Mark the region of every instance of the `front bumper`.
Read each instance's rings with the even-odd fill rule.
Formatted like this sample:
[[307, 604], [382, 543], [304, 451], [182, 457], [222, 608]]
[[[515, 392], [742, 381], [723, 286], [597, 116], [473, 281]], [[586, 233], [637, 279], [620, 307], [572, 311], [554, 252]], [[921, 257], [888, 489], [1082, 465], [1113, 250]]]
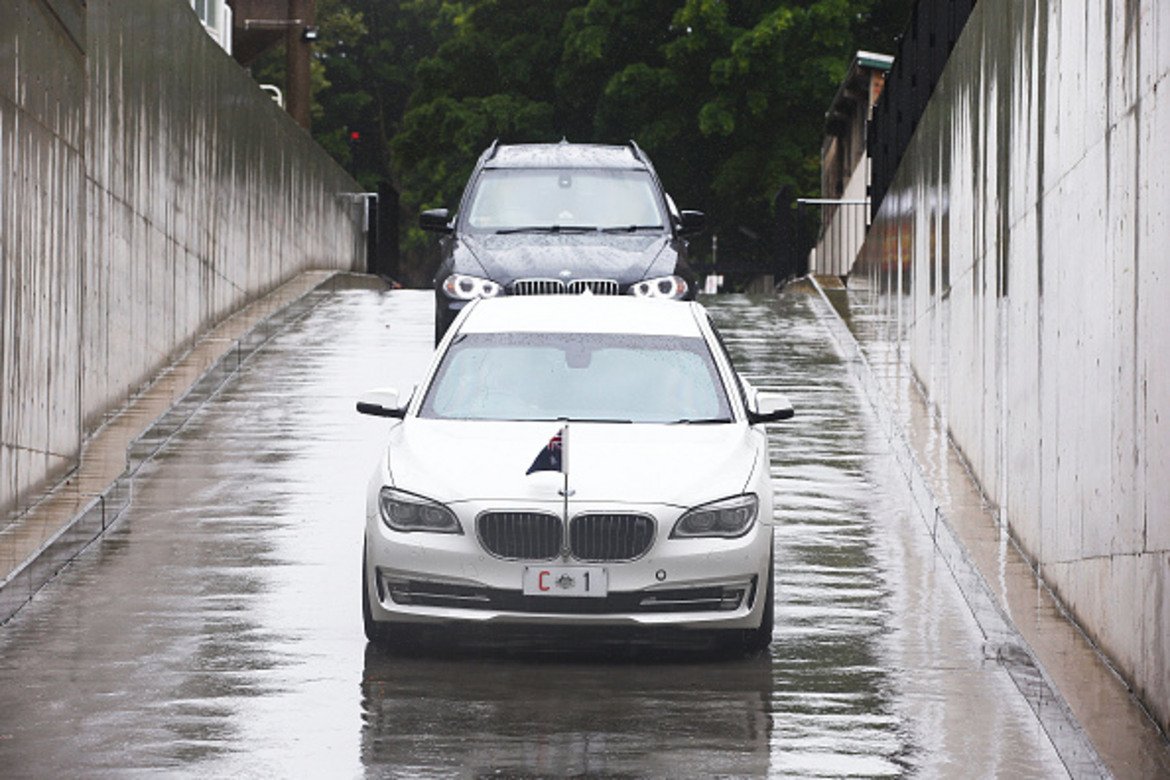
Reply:
[[[473, 523], [461, 517], [465, 534], [401, 533], [387, 528], [377, 516], [367, 518], [366, 586], [369, 590], [372, 616], [376, 621], [400, 623], [663, 627], [709, 630], [750, 629], [760, 626], [773, 536], [771, 528], [757, 523], [742, 538], [669, 539], [669, 533], [681, 511], [672, 506], [638, 507], [658, 518], [654, 542], [649, 551], [635, 561], [583, 562], [571, 558], [546, 561], [508, 560], [491, 555], [479, 544]], [[606, 568], [608, 589], [605, 597], [533, 596], [521, 592], [525, 566], [556, 566], [590, 566]]]

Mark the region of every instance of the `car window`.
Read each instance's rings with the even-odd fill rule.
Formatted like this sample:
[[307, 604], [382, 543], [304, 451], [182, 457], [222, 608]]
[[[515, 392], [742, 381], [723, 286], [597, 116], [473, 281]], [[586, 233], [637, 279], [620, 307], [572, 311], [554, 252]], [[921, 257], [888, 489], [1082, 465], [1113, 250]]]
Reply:
[[487, 169], [479, 176], [467, 208], [468, 229], [490, 232], [518, 228], [581, 227], [604, 229], [635, 226], [665, 228], [661, 202], [657, 195], [653, 180], [646, 171], [631, 170], [555, 169]]
[[446, 352], [418, 414], [427, 418], [485, 420], [569, 420], [651, 422], [731, 422], [729, 400], [705, 341], [700, 338], [632, 336], [627, 335], [510, 333], [506, 334], [469, 334], [459, 337]]

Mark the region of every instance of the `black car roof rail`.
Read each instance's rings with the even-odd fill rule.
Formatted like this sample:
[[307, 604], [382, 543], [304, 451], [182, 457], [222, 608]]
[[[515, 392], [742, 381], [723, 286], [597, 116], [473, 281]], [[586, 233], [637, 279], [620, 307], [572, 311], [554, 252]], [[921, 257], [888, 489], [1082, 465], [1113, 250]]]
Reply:
[[628, 144], [635, 158], [640, 162], [645, 165], [654, 177], [657, 178], [657, 174], [655, 169], [648, 157], [632, 138]]

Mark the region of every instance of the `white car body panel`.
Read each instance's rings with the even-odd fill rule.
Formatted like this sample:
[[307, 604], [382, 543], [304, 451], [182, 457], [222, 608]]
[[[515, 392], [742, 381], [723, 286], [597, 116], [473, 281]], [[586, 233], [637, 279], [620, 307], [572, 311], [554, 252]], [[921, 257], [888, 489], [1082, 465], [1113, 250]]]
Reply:
[[[745, 492], [763, 442], [763, 434], [744, 425], [640, 425], [578, 422], [570, 424], [570, 484], [574, 501], [608, 501], [618, 503], [651, 503], [669, 496], [673, 505], [686, 507]], [[562, 500], [557, 496], [565, 481], [559, 472], [526, 473], [536, 454], [563, 425], [558, 422], [453, 421], [410, 418], [393, 427], [387, 452], [392, 484], [427, 497], [441, 496], [445, 502], [480, 499]]]

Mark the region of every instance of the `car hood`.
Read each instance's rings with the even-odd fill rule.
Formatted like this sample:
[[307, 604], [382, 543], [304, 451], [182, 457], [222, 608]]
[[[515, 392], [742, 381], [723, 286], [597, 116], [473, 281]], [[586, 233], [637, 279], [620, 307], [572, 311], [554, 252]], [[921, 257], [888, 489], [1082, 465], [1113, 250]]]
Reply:
[[[633, 283], [646, 277], [648, 271], [670, 242], [669, 236], [657, 235], [561, 234], [528, 234], [464, 236], [459, 239], [483, 268], [488, 277], [504, 285], [521, 278], [582, 279], [614, 279], [623, 284]], [[666, 273], [673, 271], [672, 263]]]
[[[569, 425], [569, 484], [573, 501], [664, 503], [687, 507], [743, 492], [765, 449], [763, 435], [744, 424], [688, 424], [668, 425], [573, 423]], [[525, 473], [562, 424], [555, 422], [477, 422], [434, 420], [410, 417], [392, 429], [387, 455], [390, 477], [394, 486], [447, 503], [463, 500], [536, 501], [560, 502], [565, 477], [559, 472]]]

